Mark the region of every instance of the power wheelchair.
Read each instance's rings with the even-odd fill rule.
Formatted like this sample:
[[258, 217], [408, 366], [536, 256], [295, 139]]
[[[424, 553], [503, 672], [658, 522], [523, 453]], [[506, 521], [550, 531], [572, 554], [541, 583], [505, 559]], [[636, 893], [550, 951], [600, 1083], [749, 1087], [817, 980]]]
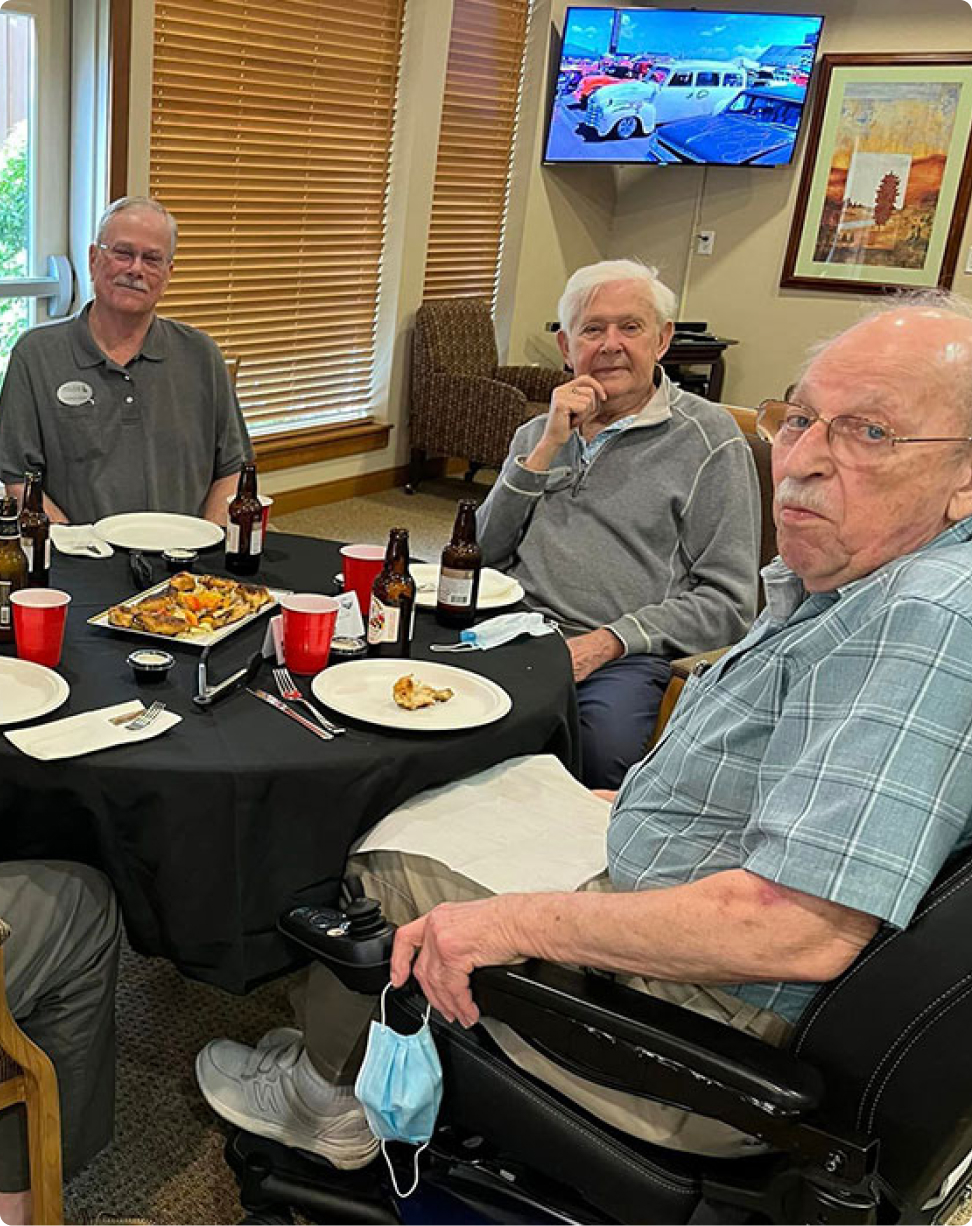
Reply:
[[[970, 1195], [965, 1181], [972, 1164], [972, 1059], [966, 1046], [972, 1023], [972, 852], [950, 860], [906, 931], [882, 929], [849, 969], [815, 996], [786, 1049], [774, 1048], [708, 1019], [621, 986], [605, 975], [541, 963], [477, 970], [472, 981], [483, 1014], [505, 1021], [560, 1063], [594, 1081], [721, 1119], [772, 1144], [773, 1151], [739, 1159], [711, 1159], [664, 1150], [612, 1129], [509, 1063], [479, 1025], [468, 1032], [433, 1016], [433, 1029], [443, 1065], [445, 1096], [418, 1190], [408, 1202], [392, 1196], [381, 1160], [353, 1174], [335, 1171], [327, 1162], [236, 1131], [226, 1147], [250, 1222], [288, 1222], [290, 1208], [316, 1222], [825, 1223], [921, 1223], [946, 1221]], [[379, 957], [366, 968], [325, 959], [351, 987], [371, 991], [387, 972]], [[425, 1002], [407, 990], [394, 995], [401, 1015], [390, 1020], [401, 1030], [418, 1027]], [[371, 910], [371, 938], [382, 929], [386, 950], [391, 932]]]

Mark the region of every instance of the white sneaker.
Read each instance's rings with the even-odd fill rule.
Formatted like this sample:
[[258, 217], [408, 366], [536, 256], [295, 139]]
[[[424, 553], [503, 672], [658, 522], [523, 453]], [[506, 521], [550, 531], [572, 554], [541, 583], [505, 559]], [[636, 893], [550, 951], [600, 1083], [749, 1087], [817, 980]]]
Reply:
[[338, 1169], [354, 1170], [370, 1163], [377, 1153], [380, 1145], [370, 1130], [363, 1110], [350, 1090], [332, 1086], [317, 1074], [303, 1056], [302, 1035], [296, 1031], [296, 1041], [285, 1042], [278, 1032], [270, 1032], [255, 1049], [228, 1039], [212, 1040], [196, 1058], [196, 1078], [204, 1098], [218, 1115], [243, 1130], [325, 1157]]

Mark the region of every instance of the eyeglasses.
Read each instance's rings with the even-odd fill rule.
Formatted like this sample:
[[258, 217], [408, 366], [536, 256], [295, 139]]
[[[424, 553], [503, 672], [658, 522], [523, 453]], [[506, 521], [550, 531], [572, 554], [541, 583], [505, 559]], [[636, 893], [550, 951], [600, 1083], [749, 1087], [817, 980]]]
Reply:
[[168, 256], [152, 251], [137, 251], [126, 244], [114, 244], [110, 245], [100, 242], [95, 245], [123, 267], [130, 269], [138, 258], [146, 270], [154, 274], [160, 274], [171, 262]]
[[927, 443], [972, 443], [972, 436], [902, 437], [885, 424], [854, 415], [841, 415], [828, 420], [811, 408], [778, 400], [764, 400], [757, 409], [757, 432], [766, 440], [781, 447], [791, 447], [819, 421], [827, 427], [828, 439], [835, 459], [850, 466], [863, 467], [877, 467], [890, 456], [893, 448], [900, 444]]

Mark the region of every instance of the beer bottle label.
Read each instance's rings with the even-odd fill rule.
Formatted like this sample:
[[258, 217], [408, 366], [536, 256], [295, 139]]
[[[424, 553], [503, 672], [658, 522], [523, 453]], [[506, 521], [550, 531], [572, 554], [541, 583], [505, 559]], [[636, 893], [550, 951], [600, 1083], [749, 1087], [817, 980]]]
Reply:
[[10, 604], [10, 597], [12, 585], [10, 581], [0, 580], [0, 630], [8, 630], [12, 625], [12, 608]]
[[367, 636], [368, 643], [373, 645], [384, 642], [396, 642], [398, 638], [401, 614], [401, 610], [396, 606], [391, 606], [386, 604], [373, 594], [369, 612]]
[[[226, 526], [226, 551], [230, 553], [240, 553], [241, 532], [239, 524], [229, 521]], [[250, 555], [259, 555], [262, 551], [263, 539], [262, 524], [254, 523], [250, 535], [250, 544], [249, 551]]]
[[467, 608], [471, 605], [476, 571], [442, 567], [440, 573], [437, 599], [439, 604], [457, 608]]
[[[32, 572], [34, 568], [35, 546], [35, 542], [27, 536], [21, 537], [21, 546], [27, 560], [28, 570]], [[51, 561], [51, 551], [50, 538], [44, 540], [44, 553], [43, 568], [45, 571], [50, 569]]]

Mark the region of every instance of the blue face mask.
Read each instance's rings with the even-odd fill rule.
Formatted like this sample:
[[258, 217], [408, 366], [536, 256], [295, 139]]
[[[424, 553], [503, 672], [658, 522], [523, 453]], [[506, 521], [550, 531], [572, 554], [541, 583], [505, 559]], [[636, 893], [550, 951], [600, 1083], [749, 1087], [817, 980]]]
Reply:
[[[418, 1157], [431, 1138], [442, 1097], [442, 1069], [428, 1023], [429, 1011], [427, 1007], [423, 1026], [415, 1034], [401, 1035], [385, 1024], [385, 996], [391, 984], [381, 993], [381, 1022], [371, 1021], [366, 1052], [354, 1088], [355, 1096], [362, 1105], [371, 1130], [380, 1141], [396, 1193], [402, 1198], [411, 1195], [418, 1183]], [[421, 1147], [416, 1152], [414, 1182], [407, 1192], [400, 1191], [385, 1147], [388, 1141], [400, 1141]]]
[[557, 630], [557, 625], [538, 612], [521, 612], [501, 615], [488, 619], [471, 628], [462, 630], [458, 644], [433, 644], [430, 650], [451, 652], [493, 648], [511, 641], [523, 635], [540, 636], [553, 633]]

